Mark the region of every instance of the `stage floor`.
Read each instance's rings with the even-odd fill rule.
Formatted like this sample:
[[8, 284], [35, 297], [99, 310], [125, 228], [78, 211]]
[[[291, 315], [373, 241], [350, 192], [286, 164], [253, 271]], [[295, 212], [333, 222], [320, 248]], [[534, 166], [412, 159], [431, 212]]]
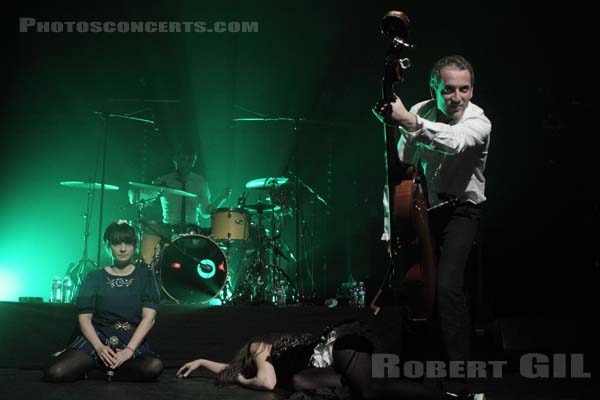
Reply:
[[[181, 400], [280, 400], [288, 398], [290, 394], [282, 391], [274, 392], [261, 392], [238, 387], [217, 387], [208, 375], [200, 374], [184, 380], [175, 377], [176, 369], [168, 369], [163, 372], [159, 382], [151, 383], [133, 383], [113, 382], [109, 384], [100, 380], [81, 381], [73, 383], [59, 384], [46, 383], [41, 380], [41, 372], [36, 370], [0, 369], [0, 398], [10, 400], [33, 399], [56, 400], [161, 400], [174, 399]], [[515, 371], [499, 379], [489, 379], [475, 384], [473, 388], [486, 393], [487, 400], [584, 400], [598, 398], [599, 386], [590, 382], [586, 382], [562, 379], [528, 379], [519, 376]]]
[[[414, 352], [412, 360], [419, 360], [420, 350], [424, 345], [419, 330], [409, 332], [402, 327], [400, 309], [386, 308], [376, 317], [367, 310], [347, 307], [332, 308], [310, 305], [281, 307], [269, 306], [246, 306], [200, 307], [192, 305], [161, 305], [157, 322], [149, 337], [153, 349], [160, 354], [166, 368], [159, 383], [107, 383], [101, 380], [94, 380], [63, 384], [43, 383], [41, 370], [49, 355], [67, 345], [76, 330], [76, 307], [71, 304], [36, 304], [0, 302], [0, 399], [75, 399], [112, 400], [124, 398], [128, 400], [145, 399], [258, 399], [285, 399], [289, 395], [283, 392], [271, 393], [259, 392], [237, 387], [220, 388], [215, 386], [208, 372], [197, 374], [192, 379], [182, 380], [176, 378], [175, 373], [183, 363], [199, 357], [228, 361], [248, 338], [270, 332], [307, 332], [318, 334], [327, 326], [346, 319], [360, 319], [370, 324], [374, 331], [390, 345], [390, 353], [408, 349]], [[473, 337], [473, 360], [509, 360], [501, 378], [488, 377], [474, 382], [474, 388], [489, 395], [488, 400], [513, 400], [517, 399], [548, 400], [597, 399], [599, 391], [593, 380], [598, 370], [594, 352], [586, 353], [585, 370], [592, 371], [592, 379], [539, 378], [531, 379], [521, 377], [516, 361], [525, 352], [537, 351], [544, 354], [581, 352], [581, 341], [570, 333], [576, 332], [574, 324], [568, 321], [505, 320], [495, 324], [500, 330], [487, 330]], [[595, 343], [597, 339], [590, 329], [579, 329], [588, 333], [588, 343]], [[574, 340], [577, 346], [571, 347]]]

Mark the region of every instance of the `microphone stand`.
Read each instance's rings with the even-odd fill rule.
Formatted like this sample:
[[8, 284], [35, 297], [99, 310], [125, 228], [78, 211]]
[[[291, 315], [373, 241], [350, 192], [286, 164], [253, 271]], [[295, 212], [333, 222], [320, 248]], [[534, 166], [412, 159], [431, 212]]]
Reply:
[[296, 244], [295, 242], [297, 260], [296, 263], [296, 295], [301, 302], [300, 291], [304, 288], [300, 286], [300, 270], [303, 258], [300, 249], [300, 237], [301, 233], [300, 226], [300, 207], [299, 190], [298, 170], [299, 166], [298, 157], [299, 152], [298, 137], [298, 122], [302, 120], [302, 118], [295, 118], [293, 123], [294, 143], [294, 168], [295, 172], [294, 177], [295, 211], [295, 222]]
[[100, 266], [101, 264], [101, 254], [102, 232], [103, 207], [104, 205], [105, 181], [107, 147], [109, 127], [108, 124], [109, 117], [105, 113], [101, 113], [101, 118], [104, 122], [104, 132], [102, 154], [102, 168], [100, 185], [100, 194], [99, 217], [98, 219], [99, 223], [98, 229], [97, 252], [97, 265]]
[[[301, 185], [305, 189], [311, 194], [320, 202], [325, 206], [329, 206], [327, 202], [309, 186], [292, 171], [288, 170], [288, 174], [290, 174], [294, 179], [296, 187], [296, 202], [300, 192], [298, 189]], [[302, 236], [303, 252], [307, 251], [306, 250], [306, 246], [304, 242], [305, 238], [306, 226], [306, 222], [302, 216], [302, 229], [300, 234], [297, 233], [297, 237]], [[312, 288], [311, 286], [313, 296], [315, 291], [314, 274], [310, 274], [308, 265], [306, 269], [309, 273], [309, 278]], [[297, 232], [298, 232], [300, 224], [299, 223], [299, 207], [296, 207], [296, 222]], [[299, 260], [303, 255], [299, 253], [297, 255]], [[299, 248], [299, 246], [297, 242], [297, 253]], [[304, 255], [307, 258], [309, 258], [307, 254]], [[314, 239], [314, 233], [311, 239]], [[313, 244], [309, 243], [309, 247]]]
[[99, 224], [98, 229], [97, 258], [97, 265], [101, 265], [101, 252], [103, 220], [104, 200], [105, 187], [106, 167], [107, 148], [109, 132], [109, 120], [112, 118], [116, 118], [132, 120], [148, 124], [155, 125], [155, 121], [134, 117], [130, 115], [113, 114], [104, 112], [94, 111], [93, 114], [100, 115], [100, 117], [104, 122], [104, 132], [102, 150], [102, 168], [100, 186]]

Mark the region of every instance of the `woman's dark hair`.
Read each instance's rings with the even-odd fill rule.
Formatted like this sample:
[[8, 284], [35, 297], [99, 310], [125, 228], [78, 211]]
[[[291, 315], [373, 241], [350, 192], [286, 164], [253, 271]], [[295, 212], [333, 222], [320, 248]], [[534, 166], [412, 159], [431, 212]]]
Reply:
[[121, 243], [132, 244], [130, 245], [136, 246], [137, 242], [137, 236], [134, 230], [128, 223], [124, 222], [119, 223], [117, 222], [112, 222], [106, 229], [103, 238], [106, 245], [113, 245]]
[[252, 353], [250, 349], [253, 343], [259, 343], [272, 344], [272, 339], [265, 337], [263, 338], [253, 338], [241, 348], [231, 361], [228, 364], [228, 366], [218, 373], [216, 377], [216, 383], [223, 386], [235, 384], [237, 375], [241, 373], [244, 377], [249, 378], [256, 376], [257, 370], [254, 360], [256, 353]]

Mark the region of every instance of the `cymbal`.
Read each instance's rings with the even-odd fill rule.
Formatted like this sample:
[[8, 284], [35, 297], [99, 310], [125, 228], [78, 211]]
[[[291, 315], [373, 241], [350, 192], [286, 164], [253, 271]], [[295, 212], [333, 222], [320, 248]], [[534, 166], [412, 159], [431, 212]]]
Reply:
[[165, 186], [153, 185], [135, 182], [128, 182], [130, 186], [149, 192], [153, 192], [159, 194], [169, 194], [195, 198], [198, 195], [183, 190], [171, 188]]
[[[103, 187], [101, 183], [93, 182], [71, 181], [64, 181], [59, 183], [61, 186], [76, 188], [92, 190], [99, 190]], [[104, 190], [119, 190], [119, 187], [114, 185], [104, 184]]]
[[248, 210], [252, 213], [269, 213], [274, 211], [278, 211], [282, 208], [278, 205], [270, 204], [256, 203], [258, 204], [248, 204], [243, 207]]
[[290, 179], [286, 177], [269, 177], [267, 178], [260, 178], [252, 180], [246, 183], [246, 189], [269, 189], [276, 188], [287, 183]]

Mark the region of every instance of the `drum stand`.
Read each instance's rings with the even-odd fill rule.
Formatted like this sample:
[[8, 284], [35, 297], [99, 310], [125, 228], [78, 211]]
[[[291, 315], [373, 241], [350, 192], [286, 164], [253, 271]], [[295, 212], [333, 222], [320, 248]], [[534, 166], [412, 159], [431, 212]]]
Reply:
[[221, 301], [221, 305], [230, 304], [233, 302], [233, 291], [229, 275], [226, 278], [226, 283], [220, 293], [219, 291], [218, 297]]
[[[271, 237], [266, 237], [266, 232], [263, 222], [263, 211], [259, 210], [257, 254], [255, 261], [246, 268], [238, 285], [237, 293], [233, 296], [236, 300], [245, 301], [255, 304], [271, 303], [274, 304], [297, 303], [298, 299], [296, 289], [291, 280], [284, 270], [280, 267], [278, 262], [281, 252], [279, 245], [277, 242], [278, 238], [275, 234], [275, 208], [273, 211]], [[287, 299], [281, 300], [279, 297], [282, 291], [287, 295], [289, 292], [289, 302]], [[265, 232], [264, 238], [262, 235], [261, 232]]]
[[[229, 274], [226, 277], [225, 284], [223, 288], [219, 293], [217, 297], [221, 300], [221, 305], [233, 303], [233, 290]], [[230, 239], [225, 241], [221, 241], [215, 242], [223, 252], [227, 261], [230, 271], [231, 269], [231, 243]]]
[[65, 275], [69, 277], [73, 284], [72, 291], [68, 299], [64, 297], [63, 302], [67, 303], [76, 298], [80, 287], [87, 272], [97, 269], [98, 265], [88, 258], [88, 244], [90, 220], [89, 216], [90, 212], [92, 197], [93, 196], [92, 189], [88, 190], [86, 211], [83, 215], [84, 221], [84, 249], [82, 258], [76, 263], [70, 265]]

